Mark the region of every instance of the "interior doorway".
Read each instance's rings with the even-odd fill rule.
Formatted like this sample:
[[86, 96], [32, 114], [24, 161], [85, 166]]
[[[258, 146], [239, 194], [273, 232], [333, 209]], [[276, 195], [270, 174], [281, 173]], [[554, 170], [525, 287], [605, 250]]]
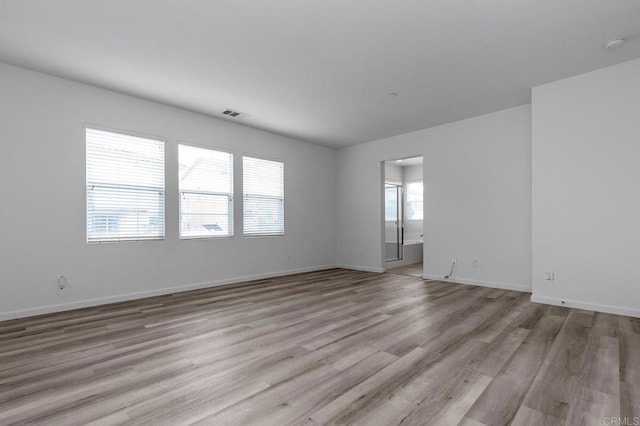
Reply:
[[424, 193], [422, 156], [389, 160], [382, 162], [383, 177], [382, 182], [382, 245], [382, 261], [384, 270], [422, 263], [423, 254], [423, 201]]

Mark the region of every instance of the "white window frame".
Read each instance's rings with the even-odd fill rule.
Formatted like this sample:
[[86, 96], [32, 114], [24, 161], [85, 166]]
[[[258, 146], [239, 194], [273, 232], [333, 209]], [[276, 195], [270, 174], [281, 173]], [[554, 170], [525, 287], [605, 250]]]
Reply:
[[[227, 193], [208, 191], [182, 190], [178, 181], [179, 210], [178, 214], [179, 226], [178, 224], [179, 239], [184, 240], [219, 239], [232, 238], [235, 233], [234, 209], [235, 174], [234, 170], [235, 164], [235, 154], [230, 151], [214, 147], [200, 145], [179, 141], [178, 144], [178, 168], [180, 163], [179, 154], [179, 145], [223, 153], [231, 155], [231, 192]], [[227, 235], [195, 236], [182, 236], [182, 210], [183, 194], [189, 194], [203, 195], [222, 196], [226, 196], [230, 207], [228, 208], [229, 234]]]
[[[414, 181], [409, 181], [405, 182], [406, 188], [406, 206], [405, 206], [407, 214], [407, 221], [419, 221], [423, 220], [424, 216], [424, 181], [422, 180], [412, 180]], [[422, 202], [423, 204], [422, 217], [418, 219], [409, 217], [409, 215], [412, 210], [410, 206], [409, 196], [410, 192], [409, 188], [412, 183], [422, 183], [423, 188], [422, 193], [423, 198]]]
[[[161, 241], [166, 239], [166, 139], [153, 135], [147, 134], [86, 123], [84, 127], [85, 169], [85, 227], [87, 242], [89, 244], [115, 243], [153, 241]], [[153, 187], [137, 185], [128, 185], [100, 184], [96, 182], [89, 182], [88, 163], [88, 143], [87, 132], [91, 130], [105, 132], [130, 137], [148, 139], [162, 144], [163, 157], [162, 166], [162, 187]], [[146, 236], [140, 235], [129, 237], [119, 237], [91, 238], [89, 232], [89, 204], [90, 192], [96, 185], [100, 186], [133, 190], [141, 190], [151, 192], [157, 192], [161, 193], [161, 201], [162, 231], [160, 235]], [[110, 214], [105, 214], [105, 217], [112, 217], [118, 215]]]
[[[286, 163], [283, 159], [270, 157], [248, 153], [243, 153], [240, 159], [242, 166], [241, 174], [242, 178], [242, 233], [243, 237], [251, 238], [264, 237], [277, 237], [285, 235], [286, 223]], [[281, 163], [283, 168], [282, 201], [282, 212], [283, 216], [282, 225], [282, 232], [247, 233], [245, 230], [245, 204], [246, 196], [244, 188], [245, 188], [245, 176], [244, 159], [245, 157]], [[255, 196], [258, 197], [268, 199], [277, 199], [280, 197], [270, 196]]]

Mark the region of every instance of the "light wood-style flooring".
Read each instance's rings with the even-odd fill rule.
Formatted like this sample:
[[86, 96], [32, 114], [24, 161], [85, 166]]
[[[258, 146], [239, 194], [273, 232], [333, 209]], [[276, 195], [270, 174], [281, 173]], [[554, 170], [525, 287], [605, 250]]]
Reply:
[[417, 277], [422, 277], [423, 273], [423, 263], [422, 262], [403, 266], [390, 269], [387, 270], [387, 273], [391, 274], [406, 275]]
[[0, 323], [0, 424], [84, 425], [88, 424], [201, 425], [319, 425], [326, 424], [403, 425], [595, 425], [612, 424], [610, 418], [640, 416], [640, 319], [530, 303], [530, 294], [418, 279], [414, 277], [334, 269], [208, 289]]

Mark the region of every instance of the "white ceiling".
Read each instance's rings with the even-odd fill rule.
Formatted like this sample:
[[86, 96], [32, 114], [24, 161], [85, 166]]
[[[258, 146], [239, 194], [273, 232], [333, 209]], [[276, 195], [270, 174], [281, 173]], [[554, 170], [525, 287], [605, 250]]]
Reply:
[[[530, 87], [640, 57], [640, 0], [325, 0], [321, 1], [277, 0], [210, 0], [0, 0], [0, 62], [21, 66], [215, 116], [228, 107], [249, 114], [240, 123], [331, 146], [340, 147], [383, 138], [530, 102]], [[618, 50], [609, 51], [601, 47], [606, 40], [623, 35], [629, 40]]]

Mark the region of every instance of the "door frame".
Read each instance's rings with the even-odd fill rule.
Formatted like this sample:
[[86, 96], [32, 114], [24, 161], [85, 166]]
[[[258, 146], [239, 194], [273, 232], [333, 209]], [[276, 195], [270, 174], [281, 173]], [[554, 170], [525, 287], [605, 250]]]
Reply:
[[[379, 247], [381, 247], [380, 258], [380, 264], [383, 271], [387, 271], [386, 251], [385, 242], [386, 244], [385, 213], [385, 191], [386, 175], [385, 164], [397, 162], [399, 160], [403, 160], [420, 157], [424, 157], [424, 154], [420, 153], [413, 155], [409, 155], [383, 160], [380, 162], [379, 185], [379, 194], [380, 200], [379, 204], [380, 220], [380, 243]], [[403, 205], [401, 209], [404, 209], [404, 194], [403, 191], [402, 200]], [[400, 184], [404, 191], [404, 184], [402, 181]], [[404, 210], [401, 213], [404, 215]]]

